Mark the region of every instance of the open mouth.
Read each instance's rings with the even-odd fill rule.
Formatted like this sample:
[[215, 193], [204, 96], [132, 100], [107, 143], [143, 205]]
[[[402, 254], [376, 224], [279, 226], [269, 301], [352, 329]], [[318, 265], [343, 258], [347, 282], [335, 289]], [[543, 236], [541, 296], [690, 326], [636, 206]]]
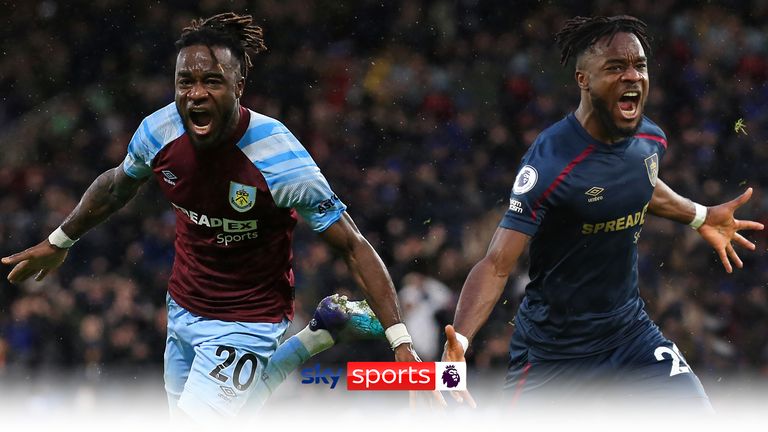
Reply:
[[198, 135], [204, 135], [210, 132], [212, 125], [213, 117], [208, 111], [202, 110], [189, 110], [189, 118], [194, 133]]
[[630, 120], [635, 119], [639, 115], [639, 111], [640, 93], [637, 91], [628, 91], [623, 93], [618, 102], [618, 107], [622, 117], [625, 119]]

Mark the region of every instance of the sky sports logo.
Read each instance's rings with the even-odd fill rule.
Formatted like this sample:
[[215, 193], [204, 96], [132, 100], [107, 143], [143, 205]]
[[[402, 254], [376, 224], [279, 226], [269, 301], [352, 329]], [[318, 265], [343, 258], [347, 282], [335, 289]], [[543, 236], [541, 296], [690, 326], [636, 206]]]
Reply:
[[[438, 362], [348, 362], [347, 367], [346, 382], [348, 391], [381, 391], [392, 390], [457, 391], [466, 390], [466, 363]], [[331, 389], [335, 388], [342, 374], [342, 370], [324, 369], [317, 365], [313, 368], [306, 368], [301, 370], [302, 384], [310, 384], [329, 385]]]

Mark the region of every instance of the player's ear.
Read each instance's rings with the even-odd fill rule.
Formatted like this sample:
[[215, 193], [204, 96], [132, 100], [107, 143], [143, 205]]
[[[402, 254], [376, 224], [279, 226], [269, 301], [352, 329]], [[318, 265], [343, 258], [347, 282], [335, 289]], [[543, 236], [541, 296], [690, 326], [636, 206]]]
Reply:
[[589, 90], [589, 75], [588, 70], [590, 69], [589, 65], [589, 61], [591, 57], [586, 54], [588, 53], [582, 53], [576, 58], [575, 77], [577, 84], [581, 90]]
[[577, 84], [581, 90], [589, 90], [589, 76], [585, 71], [577, 69], [575, 73], [575, 77]]
[[236, 84], [236, 96], [238, 100], [242, 97], [244, 90], [245, 82], [245, 78], [241, 76], [238, 80]]

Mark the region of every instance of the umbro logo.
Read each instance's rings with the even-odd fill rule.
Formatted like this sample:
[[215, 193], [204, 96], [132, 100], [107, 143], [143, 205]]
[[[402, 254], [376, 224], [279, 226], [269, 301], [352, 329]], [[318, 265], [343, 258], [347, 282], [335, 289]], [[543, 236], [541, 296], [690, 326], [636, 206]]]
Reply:
[[163, 180], [173, 186], [175, 186], [176, 185], [175, 180], [179, 179], [176, 175], [169, 170], [162, 170], [161, 172], [163, 175]]
[[225, 386], [220, 386], [221, 392], [218, 393], [218, 396], [222, 399], [228, 403], [232, 403], [233, 399], [237, 398], [237, 394], [232, 388]]
[[231, 388], [226, 386], [220, 386], [220, 388], [224, 394], [226, 396], [232, 398], [237, 396], [236, 392]]
[[591, 198], [586, 199], [589, 203], [594, 202], [602, 200], [604, 198], [601, 194], [603, 193], [605, 189], [600, 187], [592, 187], [586, 191], [585, 194]]

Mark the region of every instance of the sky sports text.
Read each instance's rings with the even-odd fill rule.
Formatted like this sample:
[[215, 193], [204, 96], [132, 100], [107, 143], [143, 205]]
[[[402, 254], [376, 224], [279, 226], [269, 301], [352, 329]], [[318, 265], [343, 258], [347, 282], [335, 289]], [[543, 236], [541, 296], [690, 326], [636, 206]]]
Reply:
[[[466, 390], [466, 363], [438, 362], [348, 362], [346, 376], [347, 390], [354, 391], [373, 391], [392, 390], [455, 391]], [[319, 364], [312, 368], [301, 369], [302, 384], [314, 384], [329, 385], [331, 389], [335, 388], [343, 372], [343, 369], [334, 370], [330, 368], [322, 368]]]
[[343, 373], [343, 368], [339, 368], [335, 371], [330, 368], [322, 368], [318, 363], [312, 368], [305, 368], [301, 370], [302, 384], [312, 384], [329, 385], [330, 389], [334, 389]]
[[426, 390], [455, 391], [466, 390], [466, 363], [438, 362], [348, 362], [347, 367], [347, 390]]

